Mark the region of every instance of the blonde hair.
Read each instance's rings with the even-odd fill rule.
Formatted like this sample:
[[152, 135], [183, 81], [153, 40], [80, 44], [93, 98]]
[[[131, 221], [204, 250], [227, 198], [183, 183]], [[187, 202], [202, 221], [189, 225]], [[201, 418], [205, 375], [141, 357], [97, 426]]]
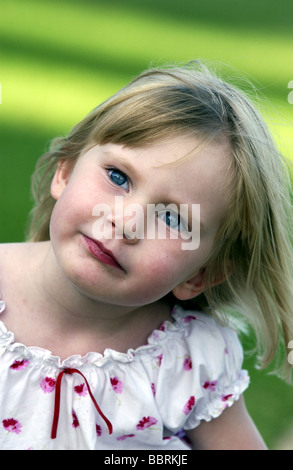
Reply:
[[[229, 208], [224, 221], [217, 234], [212, 252], [205, 264], [207, 281], [211, 287], [215, 276], [223, 274], [226, 282], [207, 289], [203, 296], [205, 308], [216, 314], [235, 308], [252, 324], [256, 334], [260, 366], [265, 367], [274, 359], [281, 343], [286, 346], [293, 336], [292, 268], [293, 264], [291, 239], [292, 209], [290, 201], [290, 182], [286, 166], [273, 141], [264, 121], [248, 97], [235, 87], [225, 82], [203, 65], [195, 61], [185, 66], [156, 68], [145, 71], [119, 92], [96, 108], [65, 137], [54, 140], [48, 152], [39, 159], [33, 179], [33, 191], [35, 206], [31, 214], [29, 239], [35, 241], [48, 240], [50, 218], [55, 202], [50, 193], [50, 185], [59, 161], [64, 160], [73, 164], [84, 150], [95, 144], [120, 143], [133, 147], [150, 144], [174, 135], [197, 134], [209, 140], [224, 136], [230, 140], [233, 160], [231, 172]], [[284, 365], [290, 366], [285, 358]]]

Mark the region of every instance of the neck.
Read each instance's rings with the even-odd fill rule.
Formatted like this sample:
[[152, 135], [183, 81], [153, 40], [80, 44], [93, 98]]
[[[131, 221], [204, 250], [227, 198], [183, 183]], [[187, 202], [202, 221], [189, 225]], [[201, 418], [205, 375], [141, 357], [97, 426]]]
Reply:
[[148, 334], [169, 316], [169, 307], [161, 302], [139, 307], [117, 305], [103, 302], [88, 296], [71, 283], [65, 276], [59, 267], [50, 244], [46, 242], [39, 245], [38, 255], [34, 258], [31, 280], [35, 293], [34, 298], [37, 299], [38, 311], [42, 313], [44, 323], [48, 324], [58, 331], [68, 333], [68, 329], [80, 333], [81, 331], [94, 333], [103, 338], [134, 329], [139, 325], [142, 330], [150, 328]]

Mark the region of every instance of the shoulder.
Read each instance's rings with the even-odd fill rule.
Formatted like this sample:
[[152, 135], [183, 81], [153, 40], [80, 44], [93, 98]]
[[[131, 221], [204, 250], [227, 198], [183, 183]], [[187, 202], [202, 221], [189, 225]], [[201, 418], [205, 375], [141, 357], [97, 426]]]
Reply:
[[0, 261], [4, 261], [9, 257], [22, 252], [26, 250], [27, 247], [31, 245], [31, 243], [28, 243], [23, 242], [19, 243], [1, 243], [0, 246]]
[[2, 307], [4, 301], [13, 304], [18, 287], [21, 283], [19, 281], [20, 276], [23, 276], [24, 265], [24, 258], [22, 244], [18, 243], [8, 243], [4, 244], [0, 244], [0, 297], [2, 300]]
[[11, 273], [18, 270], [19, 272], [19, 267], [22, 266], [22, 263], [27, 251], [30, 244], [22, 243], [6, 243], [4, 244], [0, 244], [0, 280], [9, 277]]
[[36, 258], [39, 249], [38, 243], [28, 243], [24, 242], [22, 243], [14, 243], [0, 244], [0, 290], [3, 298], [8, 297], [10, 291], [13, 287], [13, 291], [17, 291], [17, 287], [25, 281], [25, 275], [29, 272], [31, 264]]
[[242, 362], [243, 356], [243, 350], [236, 330], [230, 326], [225, 324], [214, 317], [208, 314], [201, 312], [189, 310], [184, 310], [180, 307], [176, 305], [173, 314], [176, 323], [180, 328], [182, 334], [178, 336], [178, 341], [193, 354], [196, 354], [197, 357], [201, 357], [203, 361], [208, 363], [211, 361], [215, 363], [220, 360], [225, 360], [230, 356]]
[[[197, 426], [202, 420], [209, 421], [213, 418], [219, 416], [226, 407], [230, 407], [239, 397], [248, 386], [249, 380], [247, 372], [242, 370], [243, 356], [243, 350], [237, 334], [233, 329], [222, 325], [213, 317], [201, 312], [191, 311], [185, 311], [177, 307], [172, 314], [176, 322], [170, 327], [169, 338], [163, 345], [157, 381], [157, 388], [158, 392], [157, 399], [161, 409], [166, 411], [166, 417], [172, 408], [174, 419], [168, 425], [175, 429], [178, 423], [186, 429], [191, 429]], [[168, 404], [165, 398], [168, 394]]]
[[236, 331], [230, 327], [222, 325], [217, 319], [205, 313], [194, 311], [186, 311], [177, 306], [172, 313], [175, 322], [171, 324], [167, 321], [164, 330], [165, 337], [162, 343], [161, 366], [162, 376], [174, 370], [168, 381], [187, 381], [195, 385], [205, 386], [212, 389], [215, 383], [221, 384], [224, 391], [225, 386], [238, 381], [241, 372], [243, 360], [243, 349]]
[[17, 252], [19, 247], [19, 244], [11, 243], [6, 243], [4, 244], [0, 244], [0, 281], [6, 277], [9, 276], [9, 272], [12, 270]]
[[0, 244], [0, 273], [4, 268], [8, 269], [12, 265], [13, 265], [15, 261], [19, 260], [18, 265], [22, 260], [26, 260], [38, 253], [42, 247], [49, 242], [21, 242], [19, 243], [4, 243]]

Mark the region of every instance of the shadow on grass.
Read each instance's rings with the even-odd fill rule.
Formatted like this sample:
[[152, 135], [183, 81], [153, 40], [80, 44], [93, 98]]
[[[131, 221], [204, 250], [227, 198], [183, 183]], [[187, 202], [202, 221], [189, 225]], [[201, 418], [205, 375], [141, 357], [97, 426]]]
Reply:
[[[219, 28], [242, 31], [246, 34], [255, 31], [259, 33], [279, 34], [292, 36], [293, 1], [289, 0], [280, 0], [276, 3], [275, 0], [238, 0], [236, 3], [235, 0], [196, 0], [184, 0], [180, 1], [176, 0], [123, 0], [123, 7], [135, 12], [139, 12], [143, 15], [144, 12], [158, 17], [169, 18], [189, 23], [195, 20], [204, 24], [213, 25]], [[121, 0], [83, 0], [82, 4], [89, 4], [94, 8], [100, 5], [104, 5], [108, 7], [117, 7], [121, 8]], [[71, 0], [71, 3], [81, 4], [80, 0]]]

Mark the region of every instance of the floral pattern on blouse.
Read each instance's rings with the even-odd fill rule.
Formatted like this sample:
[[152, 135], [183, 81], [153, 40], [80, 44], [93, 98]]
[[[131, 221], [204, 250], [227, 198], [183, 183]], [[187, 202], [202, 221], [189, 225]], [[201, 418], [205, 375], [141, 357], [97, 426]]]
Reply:
[[19, 434], [21, 431], [22, 426], [20, 422], [15, 419], [11, 418], [9, 419], [4, 419], [2, 423], [5, 430], [6, 430], [10, 433], [14, 433]]
[[[218, 416], [236, 401], [250, 383], [247, 373], [241, 369], [243, 356], [241, 347], [236, 334], [233, 330], [221, 327], [214, 319], [200, 312], [185, 311], [177, 306], [172, 313], [173, 321], [166, 321], [151, 334], [147, 344], [126, 353], [121, 353], [108, 349], [102, 354], [89, 352], [85, 357], [73, 356], [62, 362], [47, 351], [40, 348], [28, 348], [14, 341], [13, 333], [7, 331], [4, 324], [0, 322], [0, 424], [0, 449], [92, 450], [105, 449], [183, 450], [191, 449], [183, 431], [194, 428], [203, 420], [208, 421]], [[51, 433], [56, 394], [59, 386], [60, 406], [57, 437], [52, 440]], [[67, 372], [57, 386], [57, 379], [65, 368]], [[111, 434], [103, 417], [109, 421], [114, 429]], [[92, 396], [101, 410], [99, 414], [93, 403]], [[0, 314], [6, 306], [0, 300]], [[7, 390], [13, 391], [7, 400]], [[69, 372], [79, 371], [78, 375]]]

